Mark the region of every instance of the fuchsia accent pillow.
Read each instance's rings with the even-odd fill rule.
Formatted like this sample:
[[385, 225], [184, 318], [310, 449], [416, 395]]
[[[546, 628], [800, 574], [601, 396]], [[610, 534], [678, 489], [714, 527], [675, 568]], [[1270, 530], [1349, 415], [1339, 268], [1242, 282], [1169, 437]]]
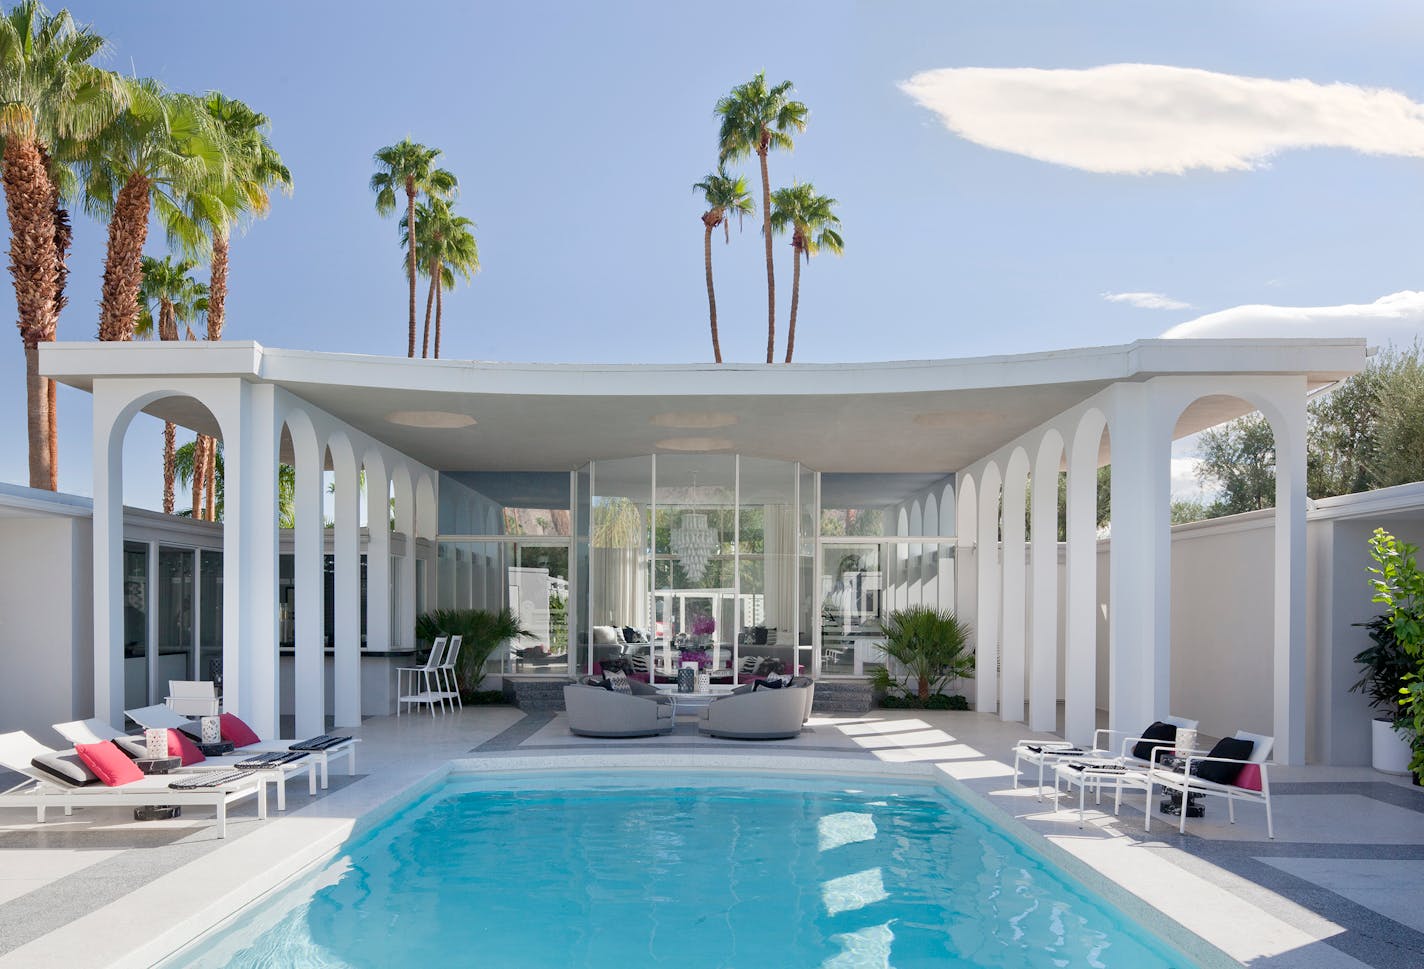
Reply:
[[241, 748], [260, 743], [260, 739], [254, 731], [244, 722], [234, 714], [224, 712], [220, 717], [220, 729], [222, 739], [233, 743], [235, 748]]
[[75, 750], [81, 761], [107, 786], [113, 787], [120, 786], [142, 779], [144, 775], [137, 765], [116, 745], [111, 740], [92, 744], [77, 744]]
[[1234, 785], [1247, 790], [1261, 792], [1262, 786], [1260, 764], [1248, 763], [1242, 767]]
[[168, 738], [168, 753], [170, 757], [181, 757], [181, 766], [188, 766], [202, 762], [207, 758], [190, 738], [177, 730], [171, 728], [167, 730]]

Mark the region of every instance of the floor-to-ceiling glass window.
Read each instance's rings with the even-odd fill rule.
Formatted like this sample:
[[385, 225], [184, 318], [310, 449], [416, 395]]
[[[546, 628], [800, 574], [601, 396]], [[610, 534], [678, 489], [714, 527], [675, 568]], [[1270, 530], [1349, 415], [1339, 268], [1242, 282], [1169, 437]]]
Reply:
[[209, 680], [220, 686], [221, 676], [223, 610], [223, 552], [212, 550], [202, 550], [199, 554], [198, 596], [199, 606], [199, 637], [198, 668], [195, 678]]
[[603, 662], [626, 655], [629, 672], [649, 676], [656, 630], [653, 615], [651, 588], [652, 457], [645, 456], [597, 462], [592, 474], [591, 525], [587, 587], [590, 659], [579, 670], [603, 670]]
[[148, 545], [138, 542], [125, 542], [123, 552], [124, 574], [124, 700], [126, 708], [137, 708], [147, 704], [148, 690], [148, 634], [149, 615], [152, 601], [149, 578]]
[[654, 466], [654, 519], [652, 680], [674, 680], [681, 662], [697, 662], [716, 681], [730, 681], [734, 673], [732, 663], [738, 625], [736, 555], [738, 519], [736, 514], [737, 457], [729, 454], [658, 454]]
[[158, 560], [157, 657], [156, 687], [165, 696], [169, 680], [193, 680], [194, 636], [195, 627], [194, 598], [195, 550], [160, 546]]
[[[495, 612], [507, 609], [528, 635], [493, 645], [483, 668], [489, 672], [568, 675], [572, 671], [571, 649], [576, 639], [577, 615], [571, 623], [572, 476], [567, 473], [458, 473], [442, 475], [439, 517], [441, 532], [436, 549], [435, 599], [439, 608]], [[479, 649], [479, 643], [462, 643], [462, 651]]]

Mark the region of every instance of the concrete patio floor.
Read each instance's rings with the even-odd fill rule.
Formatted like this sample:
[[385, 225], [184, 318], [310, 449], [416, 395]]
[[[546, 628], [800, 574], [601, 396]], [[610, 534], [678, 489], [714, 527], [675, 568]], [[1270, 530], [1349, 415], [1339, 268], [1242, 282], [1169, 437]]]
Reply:
[[[1424, 791], [1368, 769], [1271, 768], [1276, 839], [1267, 841], [1263, 809], [1239, 804], [1236, 825], [1227, 824], [1225, 805], [1211, 798], [1207, 818], [1190, 820], [1186, 837], [1160, 814], [1144, 833], [1141, 792], [1127, 795], [1117, 818], [1106, 798], [1079, 828], [1076, 809], [1055, 812], [1052, 800], [1038, 801], [1032, 782], [1014, 789], [1010, 749], [1024, 727], [976, 713], [878, 711], [856, 718], [814, 717], [805, 733], [791, 741], [739, 742], [699, 737], [691, 721], [664, 737], [606, 742], [571, 735], [562, 714], [528, 714], [506, 707], [483, 707], [452, 715], [370, 719], [363, 724], [356, 776], [333, 775], [330, 789], [309, 800], [304, 782], [291, 785], [288, 812], [258, 823], [250, 803], [233, 810], [227, 840], [217, 840], [204, 812], [170, 822], [134, 823], [126, 810], [92, 808], [36, 826], [31, 810], [0, 808], [0, 967], [147, 966], [335, 849], [353, 830], [380, 817], [399, 795], [423, 784], [453, 761], [475, 769], [538, 768], [640, 758], [649, 766], [720, 766], [794, 763], [836, 771], [895, 771], [899, 765], [941, 773], [966, 789], [980, 808], [1088, 866], [1091, 880], [1101, 878], [1127, 891], [1245, 965], [1286, 969], [1419, 966], [1424, 934]], [[157, 928], [149, 913], [164, 913]]]

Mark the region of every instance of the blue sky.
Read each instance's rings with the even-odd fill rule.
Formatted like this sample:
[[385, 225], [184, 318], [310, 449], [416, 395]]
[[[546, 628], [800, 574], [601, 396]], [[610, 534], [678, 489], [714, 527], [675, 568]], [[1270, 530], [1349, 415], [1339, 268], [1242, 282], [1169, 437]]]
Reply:
[[[705, 9], [672, 4], [408, 4], [406, 24], [387, 3], [73, 3], [69, 8], [114, 43], [109, 67], [156, 77], [175, 90], [219, 89], [272, 116], [274, 142], [294, 173], [296, 192], [234, 243], [227, 335], [276, 346], [397, 354], [405, 352], [405, 290], [393, 220], [376, 216], [367, 186], [373, 150], [407, 135], [439, 148], [463, 185], [458, 209], [477, 222], [484, 272], [447, 298], [444, 357], [508, 360], [673, 362], [709, 359], [699, 200], [689, 186], [715, 165], [715, 99], [759, 69], [794, 82], [811, 115], [794, 153], [772, 155], [773, 186], [806, 179], [839, 200], [847, 252], [819, 257], [803, 272], [798, 361], [950, 357], [1124, 342], [1244, 304], [1323, 308], [1419, 291], [1424, 158], [1416, 139], [1424, 102], [1424, 7], [1410, 3], [914, 3], [718, 4], [714, 34]], [[1179, 81], [1149, 73], [1112, 89], [1115, 104], [1087, 108], [1058, 82], [1092, 75], [1056, 74], [1028, 96], [1064, 120], [1055, 128], [1018, 120], [1019, 74], [953, 78], [954, 125], [899, 87], [923, 72], [949, 68], [1086, 70], [1114, 64], [1166, 65], [1236, 76], [1392, 89], [1406, 105], [1401, 117], [1355, 110], [1354, 95], [1310, 87], [1277, 124], [1275, 104], [1228, 119], [1233, 139], [1267, 128], [1302, 149], [1267, 148], [1242, 171], [1190, 165], [1184, 174], [1110, 174], [1037, 158], [1085, 151], [1080, 136], [1110, 155], [1153, 119], [1152, 100]], [[757, 220], [714, 251], [725, 356], [756, 361], [765, 347], [765, 298]], [[79, 215], [61, 340], [92, 339], [96, 329], [104, 227]], [[22, 357], [16, 339], [0, 365], [0, 479], [25, 482]], [[61, 392], [61, 488], [89, 493], [88, 396]], [[1214, 145], [1222, 108], [1211, 79], [1176, 91], [1175, 106], [1208, 116], [1156, 132], [1171, 145]], [[157, 502], [159, 434], [150, 421], [129, 432], [126, 498], [149, 508]], [[789, 247], [777, 240], [780, 325], [783, 333], [791, 270]], [[1390, 335], [1417, 331], [1420, 308], [1410, 296]], [[1344, 313], [1338, 332], [1377, 332]], [[1010, 150], [985, 147], [1007, 127]], [[13, 318], [13, 290], [4, 285], [0, 305]], [[162, 233], [151, 233], [147, 252], [162, 255]], [[1317, 138], [1318, 124], [1351, 130]], [[1348, 117], [1319, 123], [1330, 108]]]

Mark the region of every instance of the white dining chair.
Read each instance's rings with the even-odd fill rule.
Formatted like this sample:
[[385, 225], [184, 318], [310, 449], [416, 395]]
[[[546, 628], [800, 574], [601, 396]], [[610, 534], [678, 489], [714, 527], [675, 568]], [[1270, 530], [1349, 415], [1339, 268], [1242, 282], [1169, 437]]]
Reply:
[[443, 714], [445, 698], [443, 692], [439, 687], [441, 680], [439, 672], [448, 637], [442, 636], [436, 638], [426, 662], [423, 666], [398, 668], [398, 696], [397, 715], [401, 715], [401, 705], [405, 705], [408, 711], [414, 704], [427, 704], [433, 718], [435, 711], [435, 705], [439, 704]]
[[462, 635], [455, 635], [450, 638], [444, 659], [440, 667], [440, 671], [442, 679], [442, 692], [452, 701], [452, 705], [457, 704], [463, 710], [463, 704], [460, 694], [458, 679], [457, 662], [462, 642]]

